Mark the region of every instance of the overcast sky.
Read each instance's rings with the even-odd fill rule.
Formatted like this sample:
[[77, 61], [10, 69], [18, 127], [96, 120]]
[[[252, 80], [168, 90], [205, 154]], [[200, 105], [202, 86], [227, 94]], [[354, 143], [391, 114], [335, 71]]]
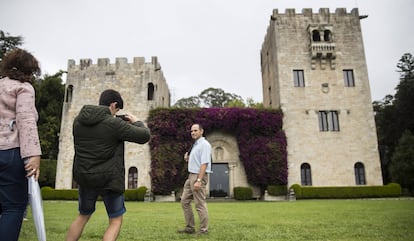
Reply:
[[126, 57], [130, 63], [134, 57], [145, 57], [147, 62], [151, 62], [151, 56], [157, 56], [170, 89], [172, 97], [172, 103], [181, 98], [197, 95], [203, 90], [209, 87], [220, 88], [228, 92], [240, 95], [243, 99], [251, 98], [262, 103], [262, 96], [260, 62], [260, 51], [273, 9], [279, 9], [279, 13], [284, 13], [286, 8], [295, 8], [297, 13], [301, 13], [303, 8], [312, 8], [315, 14], [322, 8], [329, 8], [332, 13], [339, 7], [344, 8], [349, 12], [354, 8], [359, 8], [360, 15], [369, 15], [362, 22], [363, 37], [373, 100], [380, 100], [386, 95], [395, 93], [394, 89], [399, 81], [399, 75], [396, 71], [396, 64], [404, 53], [414, 53], [414, 28], [412, 24], [412, 15], [414, 11], [414, 0], [234, 0], [0, 0], [0, 29], [14, 36], [24, 36], [24, 48], [33, 53], [40, 61], [43, 73], [53, 74], [60, 70], [66, 70], [68, 59], [74, 59], [78, 65], [81, 58], [91, 58], [94, 64], [98, 58], [110, 58], [110, 63], [114, 62], [116, 57]]

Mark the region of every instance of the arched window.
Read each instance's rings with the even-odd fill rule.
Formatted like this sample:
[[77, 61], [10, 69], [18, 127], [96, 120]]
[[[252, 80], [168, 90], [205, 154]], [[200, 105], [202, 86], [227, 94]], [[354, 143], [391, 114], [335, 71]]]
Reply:
[[138, 171], [136, 167], [130, 167], [128, 171], [128, 189], [136, 189], [138, 184]]
[[70, 102], [72, 101], [73, 87], [73, 85], [69, 85], [67, 88], [66, 93], [66, 97], [65, 102], [69, 103]]
[[271, 86], [268, 87], [269, 100], [269, 104], [271, 107], [272, 103], [272, 91]]
[[313, 30], [312, 33], [312, 39], [314, 42], [318, 42], [322, 40], [321, 39], [320, 34], [318, 30]]
[[309, 164], [307, 163], [303, 163], [301, 166], [301, 185], [304, 186], [311, 186], [312, 184], [311, 172], [311, 168]]
[[331, 42], [332, 40], [331, 31], [329, 30], [325, 30], [324, 33], [324, 41], [327, 42]]
[[364, 166], [361, 162], [357, 162], [354, 166], [355, 176], [356, 185], [365, 185], [366, 183], [365, 174], [365, 170]]
[[214, 153], [215, 151], [215, 160], [218, 161], [222, 161], [223, 159], [223, 155], [224, 151], [222, 147], [216, 147]]
[[148, 90], [148, 93], [147, 100], [154, 100], [154, 84], [152, 83], [148, 83], [148, 88], [147, 86]]

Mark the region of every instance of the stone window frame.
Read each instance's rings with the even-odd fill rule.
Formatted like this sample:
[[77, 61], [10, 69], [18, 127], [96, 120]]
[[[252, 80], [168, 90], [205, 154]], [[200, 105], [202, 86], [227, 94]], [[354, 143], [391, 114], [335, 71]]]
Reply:
[[300, 167], [301, 171], [301, 185], [304, 186], [312, 186], [312, 178], [311, 167], [309, 163], [302, 163]]
[[155, 87], [153, 83], [151, 81], [149, 84], [148, 82], [147, 89], [148, 87], [147, 92], [147, 100], [150, 101], [154, 100], [155, 92]]
[[343, 71], [344, 83], [345, 87], [355, 87], [355, 81], [353, 69], [343, 69]]
[[322, 132], [326, 132], [331, 131], [338, 132], [340, 131], [339, 124], [339, 112], [335, 110], [329, 110], [331, 111], [325, 110], [321, 110], [319, 111], [318, 112], [318, 116], [319, 130]]
[[133, 166], [128, 169], [128, 189], [134, 189], [138, 188], [138, 168], [134, 166]]
[[323, 42], [330, 43], [334, 42], [333, 26], [330, 24], [311, 24], [308, 26], [308, 30], [310, 37], [311, 42]]
[[355, 179], [356, 185], [366, 185], [366, 181], [365, 168], [363, 163], [361, 162], [357, 162], [356, 164], [355, 162], [354, 169]]
[[293, 76], [294, 86], [297, 87], [305, 87], [305, 86], [304, 69], [294, 69], [293, 72]]

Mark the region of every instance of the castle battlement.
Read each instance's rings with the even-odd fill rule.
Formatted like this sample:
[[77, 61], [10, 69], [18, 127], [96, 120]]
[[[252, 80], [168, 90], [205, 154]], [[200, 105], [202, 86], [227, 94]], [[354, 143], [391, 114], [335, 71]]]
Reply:
[[111, 64], [110, 59], [108, 58], [98, 58], [97, 60], [97, 64], [93, 64], [93, 63], [92, 59], [88, 58], [80, 59], [79, 63], [77, 66], [75, 60], [71, 59], [68, 60], [68, 70], [83, 70], [91, 67], [98, 68], [116, 67], [117, 68], [127, 67], [128, 65], [132, 66], [137, 69], [139, 69], [144, 65], [153, 65], [154, 69], [155, 70], [159, 70], [162, 68], [161, 67], [156, 56], [151, 57], [151, 62], [145, 62], [145, 57], [134, 57], [132, 63], [128, 63], [128, 59], [124, 57], [119, 57], [115, 58], [115, 63]]
[[[300, 14], [297, 15], [303, 15], [307, 17], [311, 17], [314, 15], [318, 15], [322, 17], [327, 17], [328, 19], [331, 14], [329, 10], [329, 8], [320, 8], [318, 13], [313, 13], [313, 10], [310, 8], [304, 8]], [[289, 9], [286, 9], [284, 14], [280, 13], [279, 13], [278, 9], [273, 9], [273, 12], [271, 18], [273, 20], [277, 19], [276, 18], [276, 16], [282, 16], [295, 17], [296, 13], [295, 9], [287, 8]], [[347, 8], [336, 8], [334, 14], [338, 16], [344, 16], [347, 14], [346, 9]], [[357, 8], [355, 8], [350, 11], [350, 15], [359, 17], [359, 13]]]

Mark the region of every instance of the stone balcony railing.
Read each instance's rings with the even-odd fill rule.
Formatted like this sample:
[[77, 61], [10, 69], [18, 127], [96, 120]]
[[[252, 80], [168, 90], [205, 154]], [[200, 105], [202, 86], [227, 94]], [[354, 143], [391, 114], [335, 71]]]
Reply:
[[312, 56], [312, 58], [335, 58], [336, 56], [335, 43], [319, 42], [312, 42], [310, 47]]
[[316, 62], [320, 60], [320, 63], [321, 69], [325, 69], [326, 63], [328, 61], [330, 61], [330, 65], [331, 69], [335, 69], [336, 63], [335, 64], [336, 54], [336, 48], [335, 43], [325, 42], [312, 42], [310, 46], [311, 60], [311, 68], [314, 69], [316, 68]]

